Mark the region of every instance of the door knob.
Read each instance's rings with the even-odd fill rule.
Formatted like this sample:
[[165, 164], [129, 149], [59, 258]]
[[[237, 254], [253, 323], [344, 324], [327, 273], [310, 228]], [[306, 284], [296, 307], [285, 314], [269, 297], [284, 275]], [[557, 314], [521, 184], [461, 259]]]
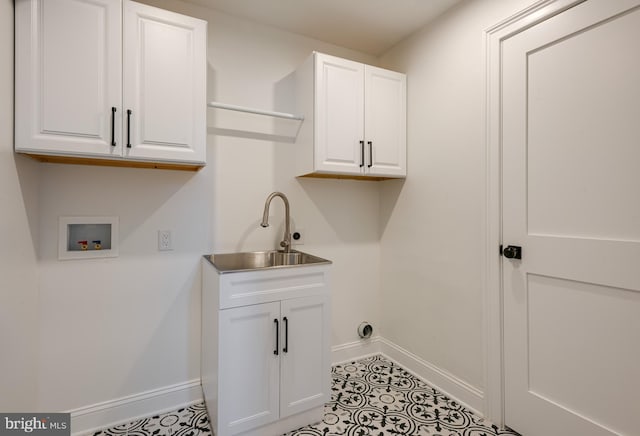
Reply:
[[503, 249], [503, 254], [506, 258], [511, 259], [521, 259], [522, 257], [522, 248], [523, 247], [510, 245]]

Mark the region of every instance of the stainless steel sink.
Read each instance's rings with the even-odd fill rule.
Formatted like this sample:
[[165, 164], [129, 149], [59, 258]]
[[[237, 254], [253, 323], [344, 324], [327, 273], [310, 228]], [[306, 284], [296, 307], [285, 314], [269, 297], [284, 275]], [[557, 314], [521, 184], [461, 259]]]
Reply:
[[221, 273], [225, 273], [256, 270], [287, 267], [297, 267], [331, 263], [331, 261], [299, 251], [293, 250], [291, 252], [277, 251], [246, 252], [217, 254], [207, 255], [204, 257]]

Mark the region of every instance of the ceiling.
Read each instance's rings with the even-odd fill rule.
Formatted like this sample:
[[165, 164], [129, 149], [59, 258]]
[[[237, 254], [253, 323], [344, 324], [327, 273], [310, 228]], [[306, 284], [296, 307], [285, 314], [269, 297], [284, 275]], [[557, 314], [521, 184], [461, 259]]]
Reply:
[[193, 3], [212, 8], [229, 14], [330, 43], [378, 56], [443, 12], [462, 0], [186, 0]]

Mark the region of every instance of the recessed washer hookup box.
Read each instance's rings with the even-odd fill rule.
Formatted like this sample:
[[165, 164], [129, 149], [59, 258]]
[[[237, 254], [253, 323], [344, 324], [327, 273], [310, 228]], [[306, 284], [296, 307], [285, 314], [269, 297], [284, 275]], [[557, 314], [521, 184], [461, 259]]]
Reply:
[[87, 216], [61, 216], [59, 221], [58, 257], [60, 260], [117, 257], [118, 253], [118, 217], [112, 216], [105, 217]]

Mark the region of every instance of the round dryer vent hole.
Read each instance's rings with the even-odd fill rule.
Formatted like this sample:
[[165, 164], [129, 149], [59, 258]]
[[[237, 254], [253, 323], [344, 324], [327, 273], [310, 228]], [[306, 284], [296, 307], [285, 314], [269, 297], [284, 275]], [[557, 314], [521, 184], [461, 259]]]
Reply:
[[361, 338], [366, 339], [370, 338], [371, 337], [373, 332], [373, 328], [368, 322], [364, 321], [359, 325], [358, 329], [358, 333]]

